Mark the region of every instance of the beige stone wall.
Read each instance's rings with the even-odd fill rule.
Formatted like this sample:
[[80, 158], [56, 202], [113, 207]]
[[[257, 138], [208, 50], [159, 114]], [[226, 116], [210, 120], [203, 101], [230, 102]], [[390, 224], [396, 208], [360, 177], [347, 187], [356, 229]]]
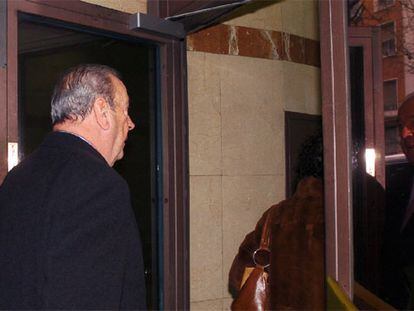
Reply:
[[129, 13], [135, 13], [139, 12], [142, 13], [146, 13], [147, 11], [147, 0], [83, 0], [81, 1], [85, 2], [105, 7], [112, 9], [121, 11]]
[[[240, 243], [246, 234], [253, 229], [257, 220], [268, 207], [284, 198], [285, 188], [284, 110], [316, 114], [320, 114], [321, 109], [320, 86], [320, 68], [288, 61], [190, 51], [188, 51], [188, 62], [190, 159], [190, 236], [191, 304], [192, 310], [228, 310], [231, 301], [227, 288], [228, 271]], [[312, 39], [318, 39], [317, 1], [288, 0], [279, 2], [252, 13], [227, 21], [229, 25], [281, 31]]]
[[223, 22], [229, 25], [249, 27], [260, 29], [281, 31], [315, 40], [319, 40], [319, 30], [318, 25], [319, 21], [318, 16], [318, 1], [312, 0], [278, 0], [276, 1], [268, 1], [268, 3], [274, 2], [275, 3], [263, 7], [256, 10], [252, 10], [246, 6], [236, 11], [234, 15], [241, 15], [230, 20]]

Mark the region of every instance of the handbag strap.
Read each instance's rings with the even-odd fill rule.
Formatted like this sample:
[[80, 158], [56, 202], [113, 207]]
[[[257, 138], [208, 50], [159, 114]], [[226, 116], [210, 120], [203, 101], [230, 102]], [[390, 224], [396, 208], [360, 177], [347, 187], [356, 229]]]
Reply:
[[253, 252], [252, 259], [256, 266], [259, 266], [263, 268], [266, 268], [270, 266], [270, 228], [271, 210], [269, 210], [266, 216], [265, 222], [262, 228], [262, 232], [261, 237], [259, 248]]
[[268, 251], [270, 244], [270, 234], [269, 230], [271, 214], [271, 210], [269, 210], [266, 216], [265, 222], [262, 228], [262, 232], [261, 237], [259, 249], [267, 249]]

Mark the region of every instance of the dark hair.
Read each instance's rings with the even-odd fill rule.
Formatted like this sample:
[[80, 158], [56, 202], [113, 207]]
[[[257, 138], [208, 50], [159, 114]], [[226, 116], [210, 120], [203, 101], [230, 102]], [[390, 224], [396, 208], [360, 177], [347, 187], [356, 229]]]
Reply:
[[51, 112], [52, 124], [57, 124], [67, 120], [76, 120], [79, 118], [84, 119], [91, 111], [93, 102], [99, 97], [104, 98], [109, 104], [111, 108], [114, 108], [114, 91], [111, 76], [113, 76], [120, 79], [120, 75], [116, 70], [104, 65], [92, 64], [82, 64], [71, 68], [64, 72], [56, 84], [53, 93], [51, 103]]
[[306, 139], [301, 146], [301, 149], [298, 158], [296, 172], [296, 184], [303, 178], [307, 176], [313, 176], [319, 178], [323, 178], [323, 142], [322, 131], [318, 130], [315, 134]]
[[401, 106], [406, 103], [412, 101], [414, 98], [414, 92], [409, 93], [406, 97], [405, 97], [403, 102], [402, 102], [400, 106]]

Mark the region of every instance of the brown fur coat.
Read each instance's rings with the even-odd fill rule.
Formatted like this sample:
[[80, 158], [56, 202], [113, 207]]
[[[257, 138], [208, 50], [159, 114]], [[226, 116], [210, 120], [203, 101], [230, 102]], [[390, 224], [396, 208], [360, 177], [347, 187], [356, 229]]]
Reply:
[[261, 232], [267, 213], [271, 213], [270, 227], [271, 231], [271, 255], [269, 272], [270, 292], [270, 309], [297, 309], [323, 310], [325, 305], [324, 288], [325, 281], [324, 272], [324, 220], [323, 197], [323, 184], [321, 180], [313, 177], [308, 177], [301, 180], [294, 195], [267, 210], [257, 224], [255, 230], [247, 235], [241, 245], [232, 265], [229, 275], [229, 288], [233, 295], [237, 297], [245, 266], [253, 266], [252, 253], [259, 247]]

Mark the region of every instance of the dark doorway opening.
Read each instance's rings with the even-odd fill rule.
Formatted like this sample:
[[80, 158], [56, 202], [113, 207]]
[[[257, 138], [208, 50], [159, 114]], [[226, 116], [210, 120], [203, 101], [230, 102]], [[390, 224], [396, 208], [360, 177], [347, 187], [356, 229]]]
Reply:
[[303, 143], [312, 136], [320, 134], [322, 129], [322, 120], [321, 116], [294, 112], [289, 111], [285, 111], [285, 146], [286, 174], [286, 197], [289, 198], [295, 193], [297, 183], [299, 182], [297, 174], [298, 160], [299, 155]]
[[160, 309], [162, 290], [160, 267], [162, 267], [160, 252], [161, 213], [159, 202], [160, 166], [156, 159], [160, 159], [161, 145], [158, 127], [160, 117], [156, 91], [157, 83], [157, 50], [155, 46], [98, 33], [81, 31], [53, 25], [43, 21], [39, 22], [28, 16], [22, 14], [19, 18], [19, 39], [18, 43], [19, 59], [19, 103], [18, 107], [19, 131], [19, 155], [21, 159], [31, 153], [41, 142], [46, 133], [51, 130], [50, 111], [50, 99], [55, 81], [64, 70], [80, 63], [95, 63], [104, 64], [114, 68], [120, 72], [130, 97], [130, 115], [137, 127], [129, 135], [124, 158], [115, 164], [115, 168], [126, 180], [130, 186], [132, 204], [140, 230], [142, 239], [147, 287], [147, 301], [150, 309]]
[[[364, 50], [363, 46], [350, 46], [349, 51], [350, 66], [349, 70], [350, 74], [352, 137], [352, 185], [354, 260], [354, 277], [355, 281], [376, 295], [380, 296], [381, 280], [381, 254], [383, 243], [384, 217], [384, 209], [385, 193], [383, 188], [376, 178], [367, 172], [366, 157], [367, 139], [367, 128], [366, 115], [370, 113], [366, 109], [365, 94], [371, 91], [366, 86], [364, 78], [365, 67]], [[362, 304], [356, 296], [354, 302], [358, 304]]]

